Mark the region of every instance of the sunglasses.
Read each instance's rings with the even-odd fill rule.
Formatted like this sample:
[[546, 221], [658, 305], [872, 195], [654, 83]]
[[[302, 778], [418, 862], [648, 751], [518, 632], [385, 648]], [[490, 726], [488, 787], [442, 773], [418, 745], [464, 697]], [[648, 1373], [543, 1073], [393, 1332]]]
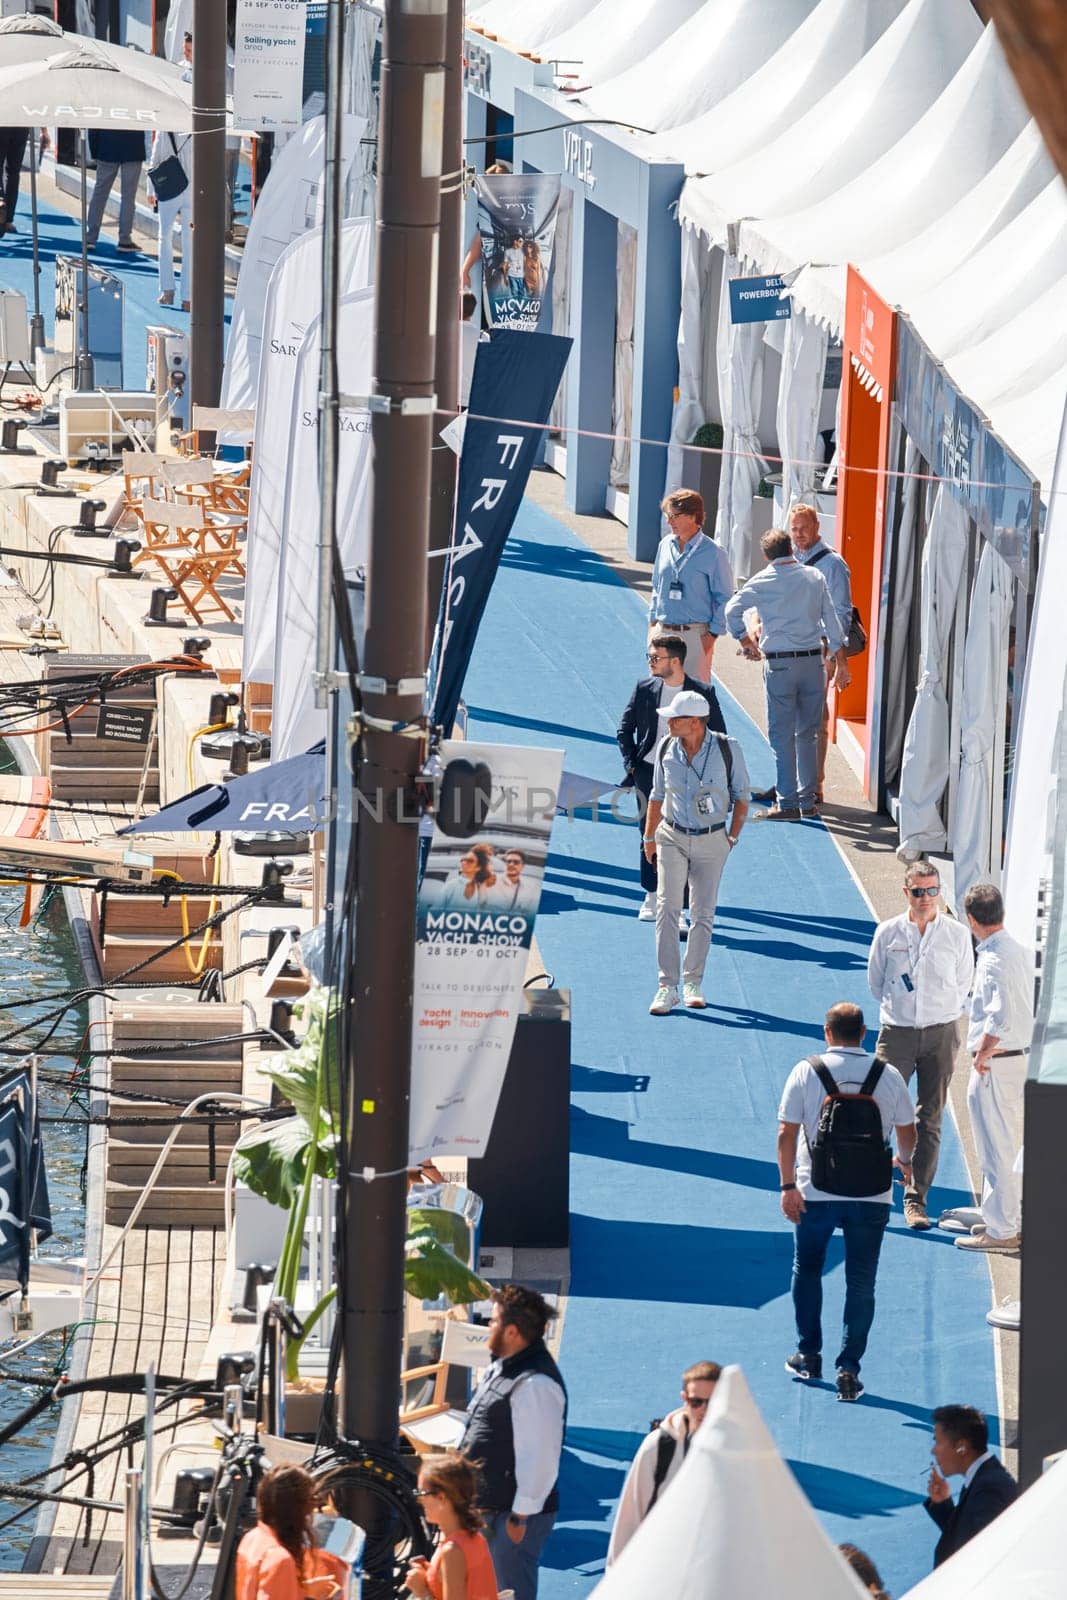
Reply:
[[649, 652], [646, 659], [651, 662], [655, 662], [667, 658], [664, 652]]
[[426, 1489], [416, 1489], [413, 1493], [416, 1498], [421, 1498], [436, 1497], [439, 1492], [434, 1490]]
[[927, 887], [910, 887], [908, 892], [913, 898], [932, 897], [937, 897], [940, 893], [940, 884]]
[[710, 1399], [687, 1395], [685, 1398], [685, 1404], [694, 1409], [702, 1409], [708, 1406]]

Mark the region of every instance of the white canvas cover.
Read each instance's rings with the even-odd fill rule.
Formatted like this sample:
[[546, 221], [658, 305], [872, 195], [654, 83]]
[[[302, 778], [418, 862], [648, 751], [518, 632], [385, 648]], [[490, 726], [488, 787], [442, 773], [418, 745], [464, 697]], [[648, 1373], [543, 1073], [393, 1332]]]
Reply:
[[1009, 567], [988, 541], [983, 541], [968, 614], [960, 714], [960, 765], [953, 824], [954, 893], [957, 905], [971, 885], [980, 881], [1000, 882], [1000, 805], [994, 788], [1003, 782], [1003, 768], [998, 772], [994, 763], [999, 731], [1004, 725], [1013, 580]]
[[100, 50], [93, 41], [83, 41], [76, 47], [37, 61], [3, 68], [0, 72], [0, 126], [45, 125], [51, 127], [128, 129], [150, 133], [158, 130], [186, 132], [192, 128], [191, 86], [175, 80], [166, 68], [156, 71], [142, 53], [113, 46], [110, 53]]
[[701, 7], [705, 0], [602, 0], [591, 8], [583, 8], [583, 15], [574, 25], [544, 42], [539, 49], [542, 55], [559, 63], [558, 75], [576, 87], [602, 82], [646, 57]]
[[[648, 143], [657, 156], [682, 160], [690, 173], [716, 172], [760, 149], [787, 130], [845, 77], [902, 12], [908, 0], [822, 0], [771, 58], [703, 114], [655, 136]], [[636, 50], [631, 59], [642, 59]]]
[[1004, 879], [1006, 922], [1010, 932], [1028, 947], [1035, 936], [1039, 882], [1046, 874], [1053, 833], [1056, 790], [1055, 760], [1067, 664], [1067, 628], [1063, 624], [1064, 596], [1067, 592], [1067, 405], [1063, 407], [1053, 493], [1048, 496], [1048, 513], [1040, 546], [1039, 567], [1019, 716], [1009, 814]]
[[1059, 435], [1057, 419], [1062, 415], [1064, 401], [1067, 396], [1067, 369], [1061, 368], [1037, 388], [1003, 404], [993, 403], [991, 419], [995, 429], [1039, 482], [1042, 502], [1049, 505], [1049, 486], [1053, 480]]
[[717, 365], [724, 438], [716, 536], [726, 553], [733, 573], [740, 579], [751, 574], [750, 548], [753, 522], [753, 499], [764, 468], [758, 429], [762, 398], [764, 354], [764, 325], [760, 323], [732, 324], [729, 306], [729, 280], [738, 274], [737, 258], [727, 255], [722, 279], [717, 328]]
[[972, 347], [958, 351], [947, 364], [953, 380], [993, 421], [999, 405], [1029, 394], [1067, 366], [1067, 274], [1043, 292], [1020, 304], [1019, 313]]
[[712, 304], [712, 281], [710, 252], [695, 230], [685, 226], [681, 239], [681, 308], [678, 338], [678, 396], [673, 409], [666, 484], [668, 490], [681, 486], [684, 447], [692, 442], [696, 431], [707, 421], [702, 400], [705, 326], [717, 316], [717, 309]]
[[583, 94], [581, 99], [597, 116], [615, 118], [625, 124], [653, 131], [676, 127], [707, 110], [760, 67], [787, 40], [814, 9], [815, 0], [706, 0], [705, 4], [643, 60]]
[[[906, 1594], [903, 1600], [1060, 1600], [1067, 1591], [1067, 1544], [1062, 1533], [1067, 1513], [1067, 1456], [1055, 1463], [1012, 1504], [948, 1560]], [[1032, 926], [1024, 937], [1028, 946], [1033, 940]]]
[[[993, 30], [990, 25], [937, 101], [884, 155], [826, 200], [784, 216], [766, 215], [741, 225], [741, 252], [765, 272], [788, 273], [810, 262], [834, 263], [843, 275], [848, 261], [860, 262], [913, 237], [951, 208], [961, 193], [981, 183], [1021, 133], [1028, 120], [1025, 106]], [[799, 283], [794, 286], [794, 300], [818, 316], [819, 310], [798, 295]]]
[[828, 341], [826, 327], [799, 311], [784, 323], [784, 341], [776, 420], [779, 450], [782, 461], [783, 501], [787, 508], [797, 501], [809, 499], [816, 482], [816, 475], [822, 476], [825, 470], [817, 464], [817, 451]]
[[790, 1600], [860, 1600], [869, 1595], [829, 1539], [777, 1449], [738, 1366], [725, 1367], [701, 1427], [680, 1470], [596, 1588], [591, 1600], [634, 1600], [638, 1597], [670, 1596], [670, 1600], [753, 1600], [787, 1595]]
[[819, 201], [865, 171], [931, 107], [981, 35], [981, 24], [967, 0], [911, 0], [903, 12], [844, 78], [777, 138], [751, 156], [710, 177], [686, 180], [680, 201], [679, 218], [702, 231], [714, 243], [725, 244], [728, 224], [742, 217], [784, 215]]
[[637, 230], [621, 221], [617, 229], [617, 257], [616, 318], [613, 393], [613, 428], [614, 436], [608, 481], [615, 488], [625, 488], [629, 483], [631, 449], [630, 444], [634, 358], [634, 311], [637, 265]]
[[946, 847], [946, 832], [939, 808], [950, 774], [950, 730], [946, 683], [947, 664], [969, 535], [969, 524], [964, 512], [945, 484], [938, 486], [922, 557], [920, 679], [904, 742], [899, 789], [900, 851], [922, 856]]

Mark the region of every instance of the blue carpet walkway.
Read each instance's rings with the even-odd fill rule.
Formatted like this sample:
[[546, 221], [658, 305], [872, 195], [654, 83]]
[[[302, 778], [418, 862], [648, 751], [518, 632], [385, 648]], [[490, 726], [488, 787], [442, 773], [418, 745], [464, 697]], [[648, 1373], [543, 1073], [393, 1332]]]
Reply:
[[[545, 964], [573, 994], [572, 1157], [572, 1277], [561, 1359], [572, 1395], [559, 1524], [547, 1549], [541, 1589], [544, 1600], [587, 1594], [602, 1570], [612, 1512], [628, 1461], [652, 1419], [677, 1404], [680, 1372], [696, 1358], [741, 1363], [779, 1446], [833, 1537], [868, 1549], [893, 1594], [901, 1595], [930, 1568], [936, 1530], [922, 1508], [932, 1406], [954, 1400], [996, 1410], [987, 1265], [958, 1253], [946, 1234], [909, 1235], [897, 1208], [882, 1252], [876, 1320], [863, 1373], [868, 1392], [857, 1406], [840, 1405], [830, 1384], [807, 1387], [791, 1380], [781, 1365], [795, 1347], [789, 1290], [791, 1230], [779, 1211], [775, 1109], [791, 1065], [822, 1044], [821, 1018], [828, 1004], [847, 998], [877, 1016], [864, 979], [872, 916], [822, 824], [748, 828], [725, 873], [706, 985], [709, 1010], [657, 1019], [646, 1014], [656, 980], [652, 927], [638, 923], [637, 829], [588, 816], [556, 824], [537, 934]], [[567, 767], [608, 781], [622, 774], [613, 729], [643, 664], [645, 605], [577, 538], [527, 500], [509, 543], [466, 684], [473, 738], [565, 748]], [[726, 722], [742, 743], [757, 787], [773, 780], [771, 754], [760, 732], [725, 695]], [[955, 1130], [947, 1128], [932, 1209], [964, 1199], [965, 1170]], [[827, 1276], [823, 1334], [831, 1364], [840, 1325], [843, 1273], [839, 1247]]]

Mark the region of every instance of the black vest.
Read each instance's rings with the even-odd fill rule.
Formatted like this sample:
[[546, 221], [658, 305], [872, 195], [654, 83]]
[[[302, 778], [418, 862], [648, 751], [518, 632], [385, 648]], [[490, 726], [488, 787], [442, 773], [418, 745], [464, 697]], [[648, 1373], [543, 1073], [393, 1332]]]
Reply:
[[[563, 1389], [566, 1421], [566, 1389], [557, 1366], [542, 1340], [537, 1340], [514, 1356], [493, 1363], [475, 1393], [459, 1449], [481, 1467], [481, 1495], [479, 1503], [487, 1511], [510, 1511], [516, 1490], [514, 1437], [510, 1396], [517, 1384], [535, 1373], [548, 1377]], [[540, 1509], [549, 1512], [557, 1510], [559, 1503], [557, 1482]]]

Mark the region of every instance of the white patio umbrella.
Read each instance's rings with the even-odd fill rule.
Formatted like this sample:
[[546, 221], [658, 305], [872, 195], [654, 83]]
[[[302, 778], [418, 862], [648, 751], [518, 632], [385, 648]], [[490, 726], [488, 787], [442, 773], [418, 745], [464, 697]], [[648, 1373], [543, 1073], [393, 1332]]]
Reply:
[[719, 1600], [788, 1595], [791, 1600], [862, 1600], [870, 1595], [834, 1547], [773, 1442], [738, 1366], [729, 1366], [718, 1381], [708, 1414], [678, 1474], [593, 1593], [593, 1600], [633, 1600], [637, 1596], [669, 1595], [672, 1600]]
[[[88, 347], [88, 269], [86, 151], [85, 131], [87, 127], [183, 132], [192, 130], [192, 86], [179, 80], [169, 82], [151, 59], [135, 51], [107, 52], [94, 43], [82, 42], [77, 48], [18, 65], [6, 66], [0, 73], [0, 125], [36, 127], [42, 125], [79, 129], [81, 139], [82, 281], [77, 388], [92, 389], [94, 378]], [[7, 61], [7, 52], [0, 49], [0, 61]]]

